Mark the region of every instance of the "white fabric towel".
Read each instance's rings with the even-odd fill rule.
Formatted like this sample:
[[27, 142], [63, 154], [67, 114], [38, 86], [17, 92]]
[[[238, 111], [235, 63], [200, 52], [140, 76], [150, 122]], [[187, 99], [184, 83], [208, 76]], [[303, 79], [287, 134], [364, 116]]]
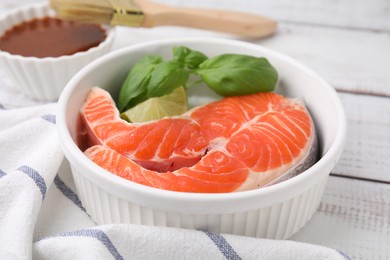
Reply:
[[77, 196], [68, 163], [64, 158], [56, 132], [55, 117], [56, 104], [31, 105], [25, 108], [0, 109], [0, 259], [143, 259], [254, 259], [350, 259], [345, 255], [333, 249], [321, 246], [291, 241], [280, 241], [237, 236], [194, 230], [141, 226], [127, 224], [98, 226], [91, 220]]

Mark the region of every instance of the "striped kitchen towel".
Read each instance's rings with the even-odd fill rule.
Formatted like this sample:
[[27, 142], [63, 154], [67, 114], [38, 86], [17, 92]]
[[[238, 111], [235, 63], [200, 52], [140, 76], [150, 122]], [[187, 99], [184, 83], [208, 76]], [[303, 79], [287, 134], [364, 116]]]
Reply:
[[0, 255], [0, 259], [140, 259], [311, 259], [348, 259], [348, 257], [333, 249], [315, 245], [291, 241], [283, 241], [260, 239], [215, 233], [206, 231], [118, 224], [97, 226], [89, 217], [77, 195], [67, 161], [64, 158], [58, 142], [55, 114], [56, 104], [44, 104], [22, 108], [8, 109], [0, 108]]

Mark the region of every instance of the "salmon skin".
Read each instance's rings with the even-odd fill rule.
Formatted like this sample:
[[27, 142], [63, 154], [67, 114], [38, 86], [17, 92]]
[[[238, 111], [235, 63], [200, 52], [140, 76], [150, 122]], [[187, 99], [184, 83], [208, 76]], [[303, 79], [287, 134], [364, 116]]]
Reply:
[[89, 147], [84, 153], [94, 162], [111, 173], [137, 183], [157, 188], [175, 191], [189, 192], [218, 193], [248, 190], [266, 186], [291, 177], [307, 169], [318, 160], [318, 148], [314, 125], [310, 115], [302, 103], [272, 92], [259, 93], [244, 96], [228, 97], [193, 109], [179, 116], [141, 123], [129, 123], [121, 119], [113, 100], [108, 92], [98, 87], [93, 87], [81, 109], [81, 119], [85, 133], [85, 137]]

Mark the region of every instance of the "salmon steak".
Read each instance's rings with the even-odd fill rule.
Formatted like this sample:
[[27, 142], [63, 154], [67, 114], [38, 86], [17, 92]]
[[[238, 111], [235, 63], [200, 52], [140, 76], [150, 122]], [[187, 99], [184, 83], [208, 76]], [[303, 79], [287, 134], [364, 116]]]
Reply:
[[260, 93], [242, 96], [226, 97], [220, 100], [194, 108], [181, 115], [142, 123], [129, 123], [122, 119], [113, 99], [108, 92], [98, 87], [92, 87], [80, 111], [82, 126], [82, 141], [86, 146], [83, 153], [95, 163], [113, 174], [137, 183], [161, 189], [185, 192], [218, 193], [249, 190], [264, 187], [290, 178], [304, 171], [318, 160], [318, 144], [313, 120], [302, 102], [271, 92]]

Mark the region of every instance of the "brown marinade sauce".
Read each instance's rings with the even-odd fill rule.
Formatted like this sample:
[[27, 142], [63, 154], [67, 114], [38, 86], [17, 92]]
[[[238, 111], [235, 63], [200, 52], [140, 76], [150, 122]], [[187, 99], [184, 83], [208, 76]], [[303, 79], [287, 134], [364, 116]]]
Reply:
[[75, 22], [62, 20], [52, 17], [44, 17], [20, 23], [6, 31], [0, 38], [0, 50], [8, 52], [12, 54], [18, 54], [22, 56], [43, 58], [46, 57], [57, 57], [65, 55], [70, 55], [79, 52], [85, 51], [100, 44], [106, 37], [106, 32], [101, 26], [93, 24], [83, 24]]

